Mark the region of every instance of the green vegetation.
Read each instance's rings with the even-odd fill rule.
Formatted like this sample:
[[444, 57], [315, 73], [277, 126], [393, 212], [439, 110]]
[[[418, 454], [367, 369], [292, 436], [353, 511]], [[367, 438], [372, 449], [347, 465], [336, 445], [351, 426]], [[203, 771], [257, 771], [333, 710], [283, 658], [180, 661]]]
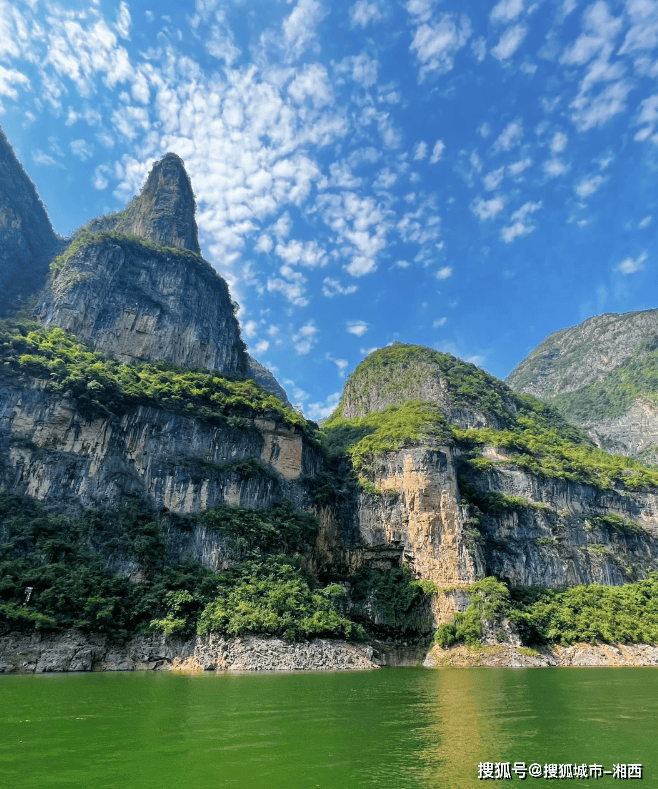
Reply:
[[312, 580], [301, 571], [300, 557], [269, 556], [262, 559], [244, 562], [220, 576], [216, 597], [204, 609], [199, 618], [198, 633], [221, 632], [233, 635], [256, 632], [282, 636], [290, 641], [319, 636], [330, 636], [346, 638], [360, 638], [364, 636], [362, 628], [346, 619], [337, 609], [336, 604], [343, 596], [343, 588], [335, 584], [318, 591], [312, 590]]
[[413, 398], [417, 398], [432, 380], [440, 378], [447, 382], [449, 396], [456, 402], [468, 404], [505, 421], [509, 416], [505, 401], [511, 396], [505, 384], [474, 365], [427, 347], [395, 343], [370, 354], [347, 379], [341, 401], [337, 412], [341, 414], [343, 404], [348, 400], [353, 404], [365, 399], [374, 392], [383, 399], [388, 399], [400, 405]]
[[542, 587], [509, 588], [491, 577], [471, 586], [471, 603], [463, 614], [457, 614], [452, 622], [439, 627], [436, 634], [436, 642], [445, 647], [458, 643], [475, 644], [482, 636], [482, 619], [496, 620], [504, 617], [516, 625], [524, 644], [555, 644], [568, 645], [578, 642], [603, 643], [658, 643], [658, 573], [652, 573], [644, 580], [615, 587], [603, 586], [595, 584], [564, 589], [550, 589]]
[[206, 511], [198, 518], [208, 529], [220, 533], [241, 556], [257, 557], [261, 552], [288, 554], [300, 553], [315, 540], [318, 529], [318, 522], [315, 516], [295, 510], [289, 502], [283, 501], [268, 510], [257, 510], [219, 505]]
[[54, 258], [50, 264], [50, 275], [51, 279], [57, 278], [69, 260], [79, 251], [90, 245], [99, 243], [108, 240], [128, 241], [141, 247], [161, 252], [203, 260], [201, 256], [196, 253], [186, 249], [170, 247], [161, 247], [152, 242], [135, 235], [122, 233], [111, 230], [92, 232], [82, 229], [75, 234], [71, 243], [62, 254]]
[[273, 411], [280, 414], [288, 424], [297, 425], [310, 434], [311, 428], [302, 416], [250, 380], [231, 379], [203, 370], [192, 370], [164, 362], [144, 363], [134, 366], [106, 358], [58, 328], [47, 328], [27, 321], [10, 320], [0, 322], [0, 376], [17, 375], [25, 379], [29, 376], [49, 379], [51, 390], [64, 393], [74, 398], [80, 411], [122, 415], [126, 409], [141, 405], [154, 406], [236, 427], [244, 426], [239, 416], [252, 416], [254, 412]]
[[451, 622], [440, 625], [435, 634], [436, 643], [445, 648], [457, 643], [464, 643], [471, 645], [479, 643], [483, 632], [482, 619], [494, 620], [506, 614], [509, 607], [510, 593], [508, 588], [502, 583], [491, 576], [469, 586], [470, 604], [465, 612], [456, 614]]
[[346, 420], [335, 413], [323, 425], [321, 434], [323, 446], [331, 457], [345, 454], [351, 458], [354, 468], [357, 472], [369, 470], [376, 457], [390, 451], [394, 451], [405, 445], [419, 442], [430, 437], [436, 440], [449, 440], [450, 434], [445, 418], [436, 404], [412, 400], [400, 405], [391, 405], [383, 411], [373, 411], [362, 417]]
[[[79, 628], [88, 632], [104, 632], [121, 639], [153, 628], [186, 636], [214, 631], [235, 635], [251, 632], [278, 634], [292, 640], [317, 635], [351, 638], [362, 636], [362, 629], [343, 615], [343, 589], [334, 584], [324, 589], [316, 588], [312, 578], [304, 571], [297, 550], [309, 543], [314, 535], [318, 522], [311, 516], [294, 511], [288, 503], [266, 510], [218, 507], [198, 516], [155, 515], [136, 503], [101, 512], [89, 511], [79, 518], [49, 513], [33, 499], [0, 493], [0, 630]], [[229, 571], [215, 573], [195, 563], [170, 563], [161, 531], [164, 521], [185, 531], [198, 522], [216, 530], [238, 549], [237, 562]], [[138, 563], [141, 579], [132, 583], [126, 575], [113, 573], [111, 567], [134, 566]], [[28, 606], [22, 607], [27, 587], [34, 588]]]
[[386, 633], [429, 632], [432, 628], [430, 612], [422, 606], [427, 597], [437, 592], [436, 586], [430, 581], [415, 581], [408, 568], [403, 566], [386, 571], [373, 568], [362, 568], [350, 579], [351, 587], [350, 599], [353, 607], [351, 615], [364, 622], [372, 620], [378, 628]]
[[[432, 437], [444, 441], [455, 440], [471, 451], [469, 463], [473, 472], [490, 473], [503, 463], [522, 468], [536, 475], [590, 484], [608, 488], [614, 484], [634, 489], [658, 486], [658, 472], [631, 458], [610, 455], [594, 446], [582, 430], [567, 422], [557, 409], [530, 396], [515, 394], [504, 384], [478, 368], [428, 348], [395, 344], [369, 355], [348, 380], [342, 402], [359, 403], [372, 389], [382, 395], [391, 394], [402, 399], [423, 380], [439, 375], [446, 380], [450, 398], [488, 415], [504, 428], [461, 429], [447, 423], [441, 408], [434, 401], [410, 400], [348, 420], [340, 416], [342, 406], [325, 422], [322, 429], [323, 443], [329, 455], [348, 455], [356, 472], [366, 473], [373, 468], [377, 456]], [[492, 461], [480, 455], [484, 444], [504, 449], [510, 457], [508, 461]], [[510, 508], [511, 502], [491, 501], [498, 508]], [[530, 506], [518, 501], [513, 507]]]
[[568, 419], [577, 423], [586, 423], [619, 416], [626, 412], [633, 403], [640, 398], [655, 407], [658, 403], [658, 337], [650, 337], [643, 342], [630, 358], [608, 373], [599, 381], [595, 381], [577, 391], [558, 395], [551, 399], [551, 403]]
[[504, 431], [490, 428], [465, 430], [454, 429], [455, 438], [474, 448], [488, 445], [507, 450], [510, 460], [502, 462], [524, 469], [539, 476], [562, 479], [610, 488], [615, 483], [630, 489], [658, 487], [658, 471], [647, 467], [638, 461], [628, 457], [611, 455], [597, 448], [575, 428], [565, 423], [566, 429], [551, 424], [551, 420], [546, 418], [547, 411], [554, 419], [555, 412], [543, 405], [544, 412], [539, 408], [517, 414], [514, 424]]

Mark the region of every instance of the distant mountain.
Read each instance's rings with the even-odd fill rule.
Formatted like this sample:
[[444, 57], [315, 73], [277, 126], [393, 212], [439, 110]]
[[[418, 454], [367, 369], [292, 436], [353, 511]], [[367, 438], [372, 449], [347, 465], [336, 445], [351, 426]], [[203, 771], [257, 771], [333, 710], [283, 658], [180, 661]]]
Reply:
[[62, 246], [62, 241], [55, 233], [34, 185], [17, 159], [4, 133], [0, 130], [0, 318], [8, 316], [24, 305], [46, 281], [49, 263]]
[[505, 381], [516, 391], [529, 393], [551, 403], [570, 421], [585, 428], [597, 445], [615, 454], [640, 455], [653, 462], [658, 444], [658, 309], [620, 314], [607, 314], [591, 318], [578, 326], [553, 333], [513, 370]]

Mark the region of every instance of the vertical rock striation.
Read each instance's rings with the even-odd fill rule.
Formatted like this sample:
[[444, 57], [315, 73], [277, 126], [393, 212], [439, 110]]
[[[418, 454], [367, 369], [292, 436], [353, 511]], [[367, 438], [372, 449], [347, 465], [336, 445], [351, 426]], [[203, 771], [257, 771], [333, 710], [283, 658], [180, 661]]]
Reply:
[[44, 207], [40, 200], [33, 184], [18, 161], [4, 133], [0, 130], [0, 237], [3, 241], [0, 245], [0, 318], [7, 317], [38, 291], [46, 280], [49, 262], [59, 250], [61, 243], [53, 229]]

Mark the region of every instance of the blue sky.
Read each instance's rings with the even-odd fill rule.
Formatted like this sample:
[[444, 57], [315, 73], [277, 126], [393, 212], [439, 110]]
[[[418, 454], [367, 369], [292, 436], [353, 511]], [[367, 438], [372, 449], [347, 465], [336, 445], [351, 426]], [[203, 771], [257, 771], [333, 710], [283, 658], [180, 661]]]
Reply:
[[197, 195], [201, 251], [230, 284], [250, 351], [273, 371], [310, 418], [325, 417], [336, 403], [346, 376], [370, 350], [398, 340], [428, 345], [474, 362], [502, 379], [548, 334], [600, 313], [657, 308], [655, 246], [658, 221], [658, 1], [582, 2], [575, 0], [502, 0], [498, 3], [442, 1], [214, 0], [161, 4], [107, 0], [59, 3], [42, 0], [0, 0], [0, 124], [36, 185], [57, 231], [65, 236], [93, 216], [120, 209], [142, 185], [153, 161], [171, 150], [183, 157]]

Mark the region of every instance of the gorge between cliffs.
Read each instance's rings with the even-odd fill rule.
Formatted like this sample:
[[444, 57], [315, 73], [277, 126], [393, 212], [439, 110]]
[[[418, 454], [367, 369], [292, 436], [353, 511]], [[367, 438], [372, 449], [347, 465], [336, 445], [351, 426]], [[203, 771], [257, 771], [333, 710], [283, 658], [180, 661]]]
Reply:
[[[588, 322], [586, 346], [558, 331], [502, 382], [474, 365], [424, 346], [397, 342], [370, 353], [347, 378], [339, 405], [321, 427], [294, 409], [274, 375], [248, 354], [228, 285], [202, 256], [197, 234], [194, 193], [182, 159], [171, 153], [155, 163], [141, 192], [120, 213], [93, 219], [65, 240], [55, 235], [37, 193], [3, 136], [0, 223], [5, 237], [0, 262], [0, 672], [33, 672], [152, 669], [233, 670], [365, 669], [383, 665], [658, 665], [658, 470], [655, 460], [658, 325], [653, 311]], [[635, 389], [618, 389], [622, 370], [634, 370]]]

